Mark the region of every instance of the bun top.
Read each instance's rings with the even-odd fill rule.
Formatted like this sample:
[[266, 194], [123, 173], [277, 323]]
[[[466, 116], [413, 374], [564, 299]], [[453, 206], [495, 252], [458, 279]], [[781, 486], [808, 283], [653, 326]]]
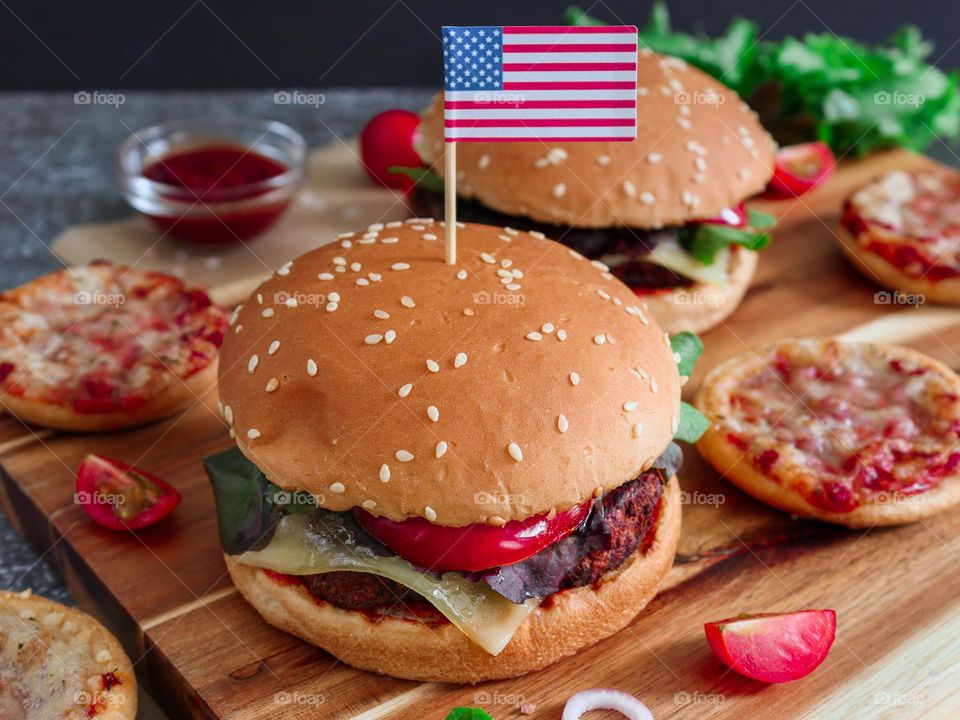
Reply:
[[221, 352], [219, 385], [224, 414], [242, 452], [278, 486], [314, 493], [321, 506], [339, 511], [359, 506], [395, 521], [418, 515], [440, 525], [493, 524], [570, 507], [633, 479], [660, 455], [674, 434], [679, 417], [680, 381], [669, 341], [632, 292], [601, 265], [539, 235], [482, 225], [466, 225], [458, 230], [458, 263], [444, 264], [444, 223], [418, 218], [343, 236], [280, 267], [235, 313]]
[[[631, 142], [552, 142], [460, 143], [458, 153], [458, 195], [477, 200], [498, 212], [529, 217], [537, 221], [586, 228], [622, 227], [655, 228], [714, 216], [764, 189], [773, 173], [776, 145], [751, 110], [733, 91], [686, 62], [641, 50], [638, 56], [637, 138]], [[423, 115], [415, 146], [422, 159], [443, 174], [443, 96], [440, 92]]]

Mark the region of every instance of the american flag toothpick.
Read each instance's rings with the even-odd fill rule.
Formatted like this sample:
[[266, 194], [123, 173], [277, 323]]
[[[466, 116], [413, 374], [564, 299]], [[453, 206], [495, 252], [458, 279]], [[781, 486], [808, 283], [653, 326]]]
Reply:
[[632, 141], [636, 136], [636, 76], [638, 35], [636, 26], [487, 26], [443, 27], [444, 79], [446, 262], [456, 262], [456, 142], [517, 142]]

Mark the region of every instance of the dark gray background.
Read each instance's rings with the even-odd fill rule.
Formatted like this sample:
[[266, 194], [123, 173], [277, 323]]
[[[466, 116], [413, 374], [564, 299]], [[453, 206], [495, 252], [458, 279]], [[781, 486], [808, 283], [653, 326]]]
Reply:
[[[439, 84], [441, 68], [436, 32], [442, 24], [554, 24], [562, 22], [566, 0], [351, 0], [347, 1], [263, 0], [0, 0], [0, 89], [135, 88], [237, 88], [306, 86], [426, 86]], [[676, 27], [689, 30], [702, 26], [712, 33], [720, 32], [735, 13], [757, 20], [770, 38], [809, 32], [831, 32], [879, 42], [904, 23], [916, 23], [938, 44], [933, 57], [941, 67], [960, 67], [960, 4], [954, 0], [724, 0], [674, 0], [669, 3]], [[610, 22], [645, 23], [650, 0], [584, 0], [576, 3]]]

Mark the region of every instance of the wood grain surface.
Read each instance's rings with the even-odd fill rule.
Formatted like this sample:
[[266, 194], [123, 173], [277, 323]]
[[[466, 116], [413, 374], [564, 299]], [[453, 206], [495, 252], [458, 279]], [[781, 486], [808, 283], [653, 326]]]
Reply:
[[[794, 519], [755, 502], [725, 482], [689, 448], [680, 477], [685, 496], [683, 532], [676, 563], [659, 596], [626, 630], [562, 663], [523, 678], [468, 687], [415, 683], [367, 674], [266, 625], [231, 586], [218, 545], [212, 496], [199, 459], [230, 444], [212, 392], [182, 416], [132, 432], [92, 437], [30, 430], [11, 417], [0, 418], [1, 504], [19, 531], [58, 569], [78, 604], [101, 619], [120, 636], [145, 682], [174, 718], [395, 718], [442, 719], [454, 705], [480, 706], [499, 720], [520, 717], [520, 705], [536, 704], [532, 718], [558, 718], [565, 700], [576, 691], [597, 686], [616, 687], [635, 694], [650, 706], [656, 718], [956, 718], [960, 712], [960, 513], [950, 513], [907, 527], [857, 532]], [[923, 167], [933, 161], [903, 152], [842, 165], [830, 183], [798, 201], [756, 203], [780, 217], [773, 245], [762, 253], [758, 275], [742, 307], [729, 321], [704, 336], [707, 350], [686, 392], [690, 396], [706, 370], [723, 359], [785, 336], [843, 334], [905, 343], [960, 369], [960, 310], [940, 307], [909, 308], [882, 302], [877, 289], [845, 263], [831, 238], [842, 198], [852, 187], [888, 167]], [[839, 626], [836, 645], [824, 665], [804, 681], [778, 686], [761, 685], [728, 672], [713, 656], [703, 637], [702, 623], [745, 612], [785, 611], [809, 607], [835, 608]], [[185, 502], [167, 522], [134, 536], [112, 534], [93, 526], [73, 500], [75, 468], [90, 451], [141, 464], [175, 484]]]

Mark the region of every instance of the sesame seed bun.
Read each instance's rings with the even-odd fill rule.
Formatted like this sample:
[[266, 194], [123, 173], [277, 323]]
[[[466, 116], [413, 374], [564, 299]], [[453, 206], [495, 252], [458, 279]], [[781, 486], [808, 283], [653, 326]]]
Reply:
[[[764, 189], [773, 173], [776, 146], [751, 109], [731, 90], [694, 67], [679, 60], [641, 51], [638, 58], [638, 136], [633, 142], [554, 142], [458, 143], [458, 195], [475, 199], [494, 210], [543, 222], [587, 228], [622, 226], [649, 228], [680, 224], [716, 215]], [[440, 93], [424, 113], [414, 145], [423, 160], [443, 173], [443, 99]]]
[[652, 545], [644, 552], [638, 551], [597, 584], [559, 592], [534, 611], [499, 655], [486, 653], [451, 624], [438, 625], [386, 616], [372, 620], [366, 613], [338, 608], [314, 597], [302, 586], [277, 582], [261, 569], [240, 565], [227, 556], [227, 565], [234, 583], [246, 599], [269, 623], [321, 647], [352, 666], [400, 678], [440, 682], [473, 683], [494, 679], [519, 676], [548, 666], [623, 629], [643, 609], [654, 596], [673, 563], [681, 528], [680, 486], [674, 476], [665, 487], [662, 508]]
[[137, 686], [130, 661], [115, 637], [93, 618], [79, 611], [35, 595], [28, 590], [18, 593], [0, 590], [0, 696], [0, 718], [23, 718], [27, 720], [46, 720], [53, 718], [95, 717], [99, 720], [133, 720], [137, 713]]
[[465, 225], [458, 230], [458, 263], [450, 266], [443, 261], [443, 224], [416, 218], [354, 234], [293, 260], [262, 284], [240, 309], [222, 347], [219, 382], [224, 414], [243, 453], [280, 487], [313, 492], [321, 506], [341, 512], [359, 506], [395, 521], [418, 515], [440, 525], [494, 524], [571, 507], [632, 480], [661, 454], [674, 434], [679, 413], [680, 382], [669, 339], [645, 311], [632, 291], [603, 269], [557, 243], [525, 233], [481, 225]]

